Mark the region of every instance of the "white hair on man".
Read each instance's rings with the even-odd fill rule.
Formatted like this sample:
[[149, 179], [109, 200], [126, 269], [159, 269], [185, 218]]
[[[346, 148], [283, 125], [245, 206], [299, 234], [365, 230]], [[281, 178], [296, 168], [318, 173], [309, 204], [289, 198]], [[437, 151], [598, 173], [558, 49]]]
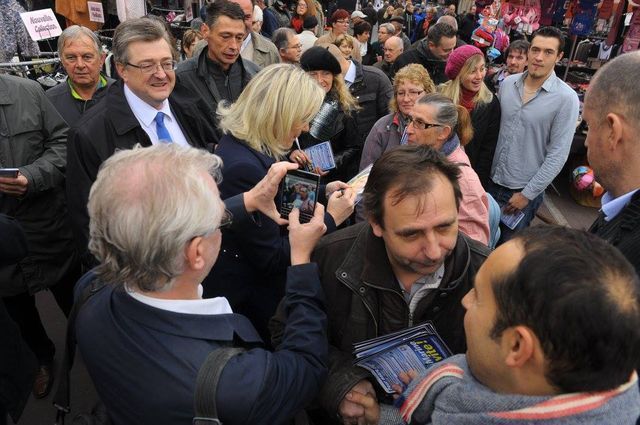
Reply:
[[137, 147], [117, 152], [104, 162], [91, 189], [88, 205], [90, 220], [90, 236], [89, 249], [101, 263], [96, 272], [103, 281], [114, 284], [125, 284], [143, 291], [161, 291], [170, 289], [174, 279], [185, 270], [185, 247], [195, 237], [209, 234], [217, 229], [224, 212], [224, 205], [218, 196], [212, 196], [211, 186], [204, 177], [208, 174], [216, 181], [220, 179], [222, 163], [220, 158], [203, 150], [171, 144], [161, 144], [146, 148]]

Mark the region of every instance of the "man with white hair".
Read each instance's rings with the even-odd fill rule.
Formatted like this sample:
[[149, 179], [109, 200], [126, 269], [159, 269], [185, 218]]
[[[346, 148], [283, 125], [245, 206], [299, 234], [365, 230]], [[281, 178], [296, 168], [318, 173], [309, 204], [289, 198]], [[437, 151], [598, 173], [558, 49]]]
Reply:
[[316, 243], [326, 230], [323, 220], [324, 208], [318, 203], [312, 220], [306, 224], [299, 224], [299, 211], [295, 208], [289, 216], [289, 239], [291, 246], [291, 265], [287, 271], [287, 291], [283, 300], [287, 311], [284, 339], [274, 353], [261, 348], [262, 340], [246, 317], [233, 313], [226, 298], [202, 299], [202, 282], [216, 262], [220, 249], [223, 228], [232, 228], [240, 232], [253, 232], [261, 224], [253, 221], [253, 213], [259, 211], [283, 224], [273, 202], [281, 178], [297, 165], [285, 163], [274, 164], [264, 179], [253, 189], [222, 202], [216, 182], [221, 175], [222, 159], [205, 151], [171, 144], [120, 151], [105, 162], [92, 189], [88, 206], [91, 219], [91, 251], [102, 264], [82, 278], [76, 292], [84, 298], [75, 325], [78, 347], [113, 425], [138, 424], [166, 425], [191, 422], [194, 416], [194, 394], [198, 372], [208, 355], [220, 347], [233, 346], [247, 349], [231, 358], [221, 372], [214, 400], [220, 421], [225, 424], [268, 423], [285, 423], [314, 398], [325, 375], [327, 362], [326, 317], [317, 266], [310, 263], [310, 255]]
[[67, 81], [46, 91], [47, 96], [70, 127], [75, 125], [82, 114], [94, 105], [107, 93], [107, 88], [115, 81], [101, 73], [106, 55], [102, 50], [99, 39], [94, 32], [83, 26], [73, 25], [64, 30], [58, 39], [58, 53], [62, 64], [67, 74]]

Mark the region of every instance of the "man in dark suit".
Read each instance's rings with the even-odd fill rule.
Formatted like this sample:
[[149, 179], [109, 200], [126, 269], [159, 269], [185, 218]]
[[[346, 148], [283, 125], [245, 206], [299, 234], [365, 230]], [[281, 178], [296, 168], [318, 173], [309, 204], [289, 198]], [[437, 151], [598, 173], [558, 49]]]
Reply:
[[183, 101], [179, 103], [168, 100], [175, 83], [175, 71], [177, 54], [172, 47], [169, 35], [162, 24], [154, 20], [143, 18], [125, 21], [115, 31], [113, 45], [113, 50], [118, 72], [122, 80], [110, 87], [103, 101], [84, 114], [76, 126], [68, 134], [67, 197], [76, 239], [84, 265], [90, 267], [93, 261], [87, 251], [88, 221], [86, 206], [90, 189], [102, 162], [113, 154], [116, 149], [129, 149], [138, 144], [145, 146], [166, 142], [205, 148], [213, 136], [213, 128], [200, 116], [198, 105], [199, 100], [195, 100], [190, 104]]
[[325, 376], [328, 352], [324, 303], [317, 266], [310, 263], [311, 251], [326, 229], [323, 222], [324, 208], [319, 204], [310, 223], [299, 224], [297, 208], [289, 216], [289, 239], [291, 246], [291, 265], [287, 270], [287, 290], [283, 301], [287, 312], [284, 339], [274, 352], [263, 349], [257, 332], [246, 317], [232, 312], [225, 297], [203, 299], [201, 283], [216, 261], [220, 251], [223, 227], [253, 233], [262, 223], [254, 221], [254, 213], [260, 212], [282, 224], [273, 201], [281, 179], [294, 164], [280, 163], [272, 166], [264, 179], [248, 191], [222, 202], [216, 182], [220, 180], [222, 163], [220, 158], [202, 150], [185, 148], [172, 144], [117, 152], [105, 162], [92, 189], [88, 207], [91, 218], [91, 251], [102, 263], [78, 283], [78, 291], [94, 290], [77, 315], [76, 330], [78, 346], [101, 399], [114, 425], [142, 424], [169, 425], [191, 422], [194, 415], [194, 394], [198, 372], [208, 355], [221, 346], [243, 347], [249, 350], [231, 358], [221, 372], [215, 398], [219, 420], [226, 425], [241, 424], [284, 424], [313, 400]]
[[599, 217], [591, 227], [590, 231], [600, 236], [619, 248], [640, 274], [640, 191], [640, 150], [638, 145], [640, 128], [640, 86], [637, 82], [637, 70], [640, 65], [640, 52], [633, 52], [621, 56], [613, 60], [600, 69], [592, 80], [585, 99], [583, 117], [590, 126], [585, 144], [587, 151], [589, 163], [593, 169], [596, 179], [606, 191], [602, 198], [602, 207]]

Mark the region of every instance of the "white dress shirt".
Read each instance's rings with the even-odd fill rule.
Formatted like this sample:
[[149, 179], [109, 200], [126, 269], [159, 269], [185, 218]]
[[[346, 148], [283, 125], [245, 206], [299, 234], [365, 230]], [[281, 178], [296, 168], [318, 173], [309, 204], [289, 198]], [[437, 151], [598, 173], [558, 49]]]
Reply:
[[[126, 286], [126, 292], [133, 298], [142, 303], [162, 310], [186, 314], [212, 315], [217, 314], [229, 314], [233, 313], [228, 301], [225, 297], [218, 297], [214, 298], [190, 300], [166, 299], [161, 299], [147, 296], [135, 291]], [[201, 284], [198, 288], [198, 293], [201, 298], [203, 289]]]
[[184, 146], [190, 146], [170, 108], [168, 100], [164, 100], [161, 110], [156, 109], [141, 99], [124, 84], [124, 91], [126, 99], [135, 116], [142, 128], [147, 134], [154, 145], [159, 143], [156, 127], [155, 118], [158, 112], [163, 112], [165, 115], [164, 120], [164, 124], [171, 136], [172, 142]]

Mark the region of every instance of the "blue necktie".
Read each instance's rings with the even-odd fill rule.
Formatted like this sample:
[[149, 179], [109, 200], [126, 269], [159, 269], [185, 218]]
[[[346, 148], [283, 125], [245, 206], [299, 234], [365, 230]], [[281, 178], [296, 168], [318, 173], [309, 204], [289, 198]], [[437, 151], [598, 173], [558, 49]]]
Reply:
[[157, 134], [159, 141], [165, 143], [171, 143], [172, 141], [171, 136], [168, 130], [164, 124], [164, 118], [165, 114], [162, 112], [158, 112], [155, 118]]

